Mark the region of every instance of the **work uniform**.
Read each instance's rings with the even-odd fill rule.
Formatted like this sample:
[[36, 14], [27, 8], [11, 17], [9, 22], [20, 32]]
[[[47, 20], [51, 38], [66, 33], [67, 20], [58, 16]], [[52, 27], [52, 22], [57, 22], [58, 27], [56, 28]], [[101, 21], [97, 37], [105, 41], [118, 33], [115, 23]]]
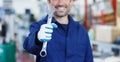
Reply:
[[52, 35], [52, 39], [48, 42], [47, 47], [47, 56], [45, 57], [40, 57], [40, 55], [39, 54], [42, 48], [42, 42], [40, 42], [37, 38], [37, 34], [39, 30], [41, 25], [47, 23], [47, 17], [49, 16], [47, 16], [42, 20], [38, 22], [33, 23], [30, 27], [30, 33], [26, 39], [25, 38], [24, 44], [25, 45], [23, 45], [26, 50], [30, 53], [36, 55], [36, 62], [93, 62], [92, 50], [91, 49], [90, 43], [87, 32], [86, 31], [83, 27], [83, 26], [73, 20], [71, 16], [69, 14], [68, 18], [69, 20], [69, 24], [59, 24], [53, 17], [52, 19], [52, 23], [56, 23], [58, 26], [58, 28], [54, 28], [53, 31]]

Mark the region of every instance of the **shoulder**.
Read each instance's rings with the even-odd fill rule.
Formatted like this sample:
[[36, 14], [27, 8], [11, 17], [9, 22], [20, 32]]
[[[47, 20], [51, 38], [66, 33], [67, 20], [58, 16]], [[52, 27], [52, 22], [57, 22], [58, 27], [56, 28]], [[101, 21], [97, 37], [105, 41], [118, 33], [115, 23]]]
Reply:
[[29, 26], [32, 27], [40, 27], [41, 25], [46, 23], [47, 22], [43, 19], [36, 22], [34, 22]]
[[34, 26], [35, 27], [40, 27], [41, 25], [46, 23], [47, 21], [47, 16], [42, 19], [36, 22], [33, 22], [30, 26], [30, 27]]
[[78, 38], [79, 36], [81, 41], [82, 39], [82, 43], [86, 45], [88, 45], [90, 41], [88, 35], [88, 33], [84, 26], [78, 23], [77, 22], [78, 31], [78, 35], [79, 33]]
[[81, 36], [88, 36], [88, 35], [87, 31], [83, 25], [78, 22], [76, 22], [76, 25], [79, 33], [83, 35]]
[[77, 27], [80, 31], [87, 32], [84, 26], [78, 22], [75, 22]]
[[32, 31], [38, 31], [39, 30], [41, 25], [46, 23], [45, 20], [41, 20], [37, 22], [33, 22], [30, 26], [29, 30]]

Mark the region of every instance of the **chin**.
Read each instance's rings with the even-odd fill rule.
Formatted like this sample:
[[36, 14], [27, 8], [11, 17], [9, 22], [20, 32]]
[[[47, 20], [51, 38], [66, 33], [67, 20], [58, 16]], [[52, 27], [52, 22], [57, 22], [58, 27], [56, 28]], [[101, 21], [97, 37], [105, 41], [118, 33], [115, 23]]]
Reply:
[[67, 15], [64, 13], [55, 13], [56, 16], [62, 16], [60, 17]]
[[55, 13], [55, 16], [59, 17], [63, 17], [69, 14], [63, 13]]

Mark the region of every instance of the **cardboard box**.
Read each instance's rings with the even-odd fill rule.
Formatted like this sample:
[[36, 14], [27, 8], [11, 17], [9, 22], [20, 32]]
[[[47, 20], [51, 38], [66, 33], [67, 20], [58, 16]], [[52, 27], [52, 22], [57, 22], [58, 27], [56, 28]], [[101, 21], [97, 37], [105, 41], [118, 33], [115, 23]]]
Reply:
[[99, 25], [100, 26], [96, 26], [95, 31], [95, 40], [97, 41], [109, 43], [113, 43], [117, 38], [119, 35], [120, 37], [120, 29], [116, 27], [111, 26]]
[[118, 28], [119, 27], [120, 29], [120, 0], [117, 0], [117, 4], [115, 5], [117, 5], [116, 12], [116, 20], [117, 18], [116, 22]]

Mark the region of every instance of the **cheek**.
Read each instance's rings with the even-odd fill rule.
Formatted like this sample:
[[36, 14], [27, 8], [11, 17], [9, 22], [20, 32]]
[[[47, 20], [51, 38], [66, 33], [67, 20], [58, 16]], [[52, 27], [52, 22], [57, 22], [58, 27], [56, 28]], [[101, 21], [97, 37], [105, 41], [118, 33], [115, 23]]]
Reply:
[[71, 5], [69, 4], [67, 4], [67, 8], [70, 9], [71, 7]]
[[67, 1], [66, 4], [69, 8], [72, 4], [70, 1]]
[[50, 5], [52, 6], [56, 6], [57, 4], [57, 2], [51, 2]]

